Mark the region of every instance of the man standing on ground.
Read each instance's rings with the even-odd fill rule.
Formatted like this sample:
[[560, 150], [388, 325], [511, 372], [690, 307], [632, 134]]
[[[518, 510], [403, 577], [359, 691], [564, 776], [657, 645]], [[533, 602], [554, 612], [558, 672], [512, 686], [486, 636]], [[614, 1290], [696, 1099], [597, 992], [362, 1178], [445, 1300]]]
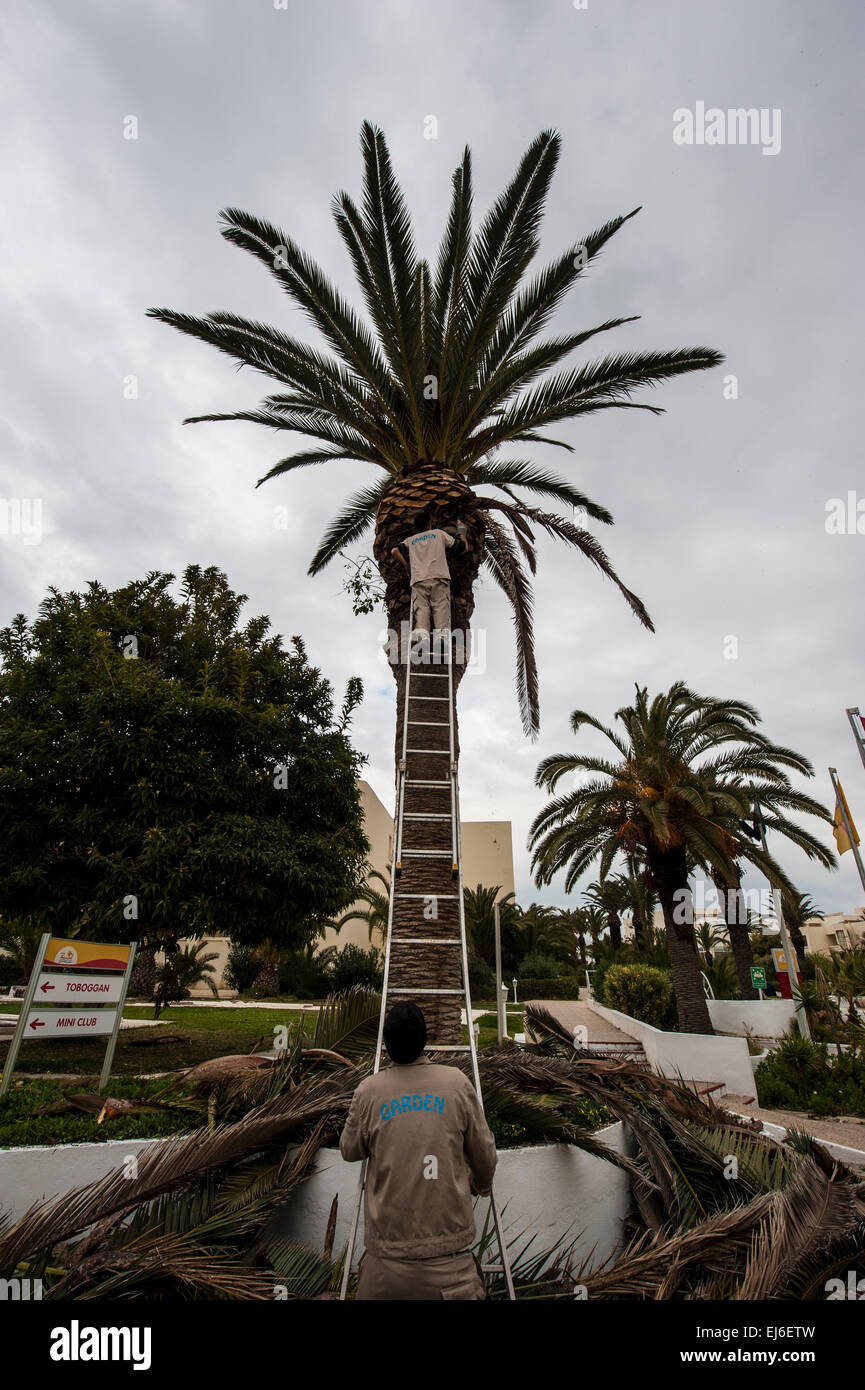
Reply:
[[431, 1063], [423, 1054], [427, 1034], [423, 1012], [411, 1002], [395, 1004], [384, 1021], [384, 1043], [393, 1064], [364, 1079], [355, 1092], [340, 1142], [340, 1153], [349, 1163], [368, 1158], [364, 1205], [366, 1248], [360, 1264], [357, 1300], [482, 1300], [486, 1295], [479, 1266], [470, 1248], [476, 1236], [471, 1194], [485, 1195], [491, 1188], [497, 1160], [495, 1145], [472, 1082], [456, 1067]]
[[[449, 623], [450, 575], [446, 551], [455, 545], [463, 546], [464, 525], [458, 523], [456, 539], [447, 529], [435, 524], [435, 515], [430, 509], [416, 514], [415, 523], [419, 529], [390, 552], [409, 570], [412, 596], [412, 627], [415, 632], [430, 632], [432, 626], [438, 634], [447, 629]], [[407, 561], [405, 549], [410, 557]]]

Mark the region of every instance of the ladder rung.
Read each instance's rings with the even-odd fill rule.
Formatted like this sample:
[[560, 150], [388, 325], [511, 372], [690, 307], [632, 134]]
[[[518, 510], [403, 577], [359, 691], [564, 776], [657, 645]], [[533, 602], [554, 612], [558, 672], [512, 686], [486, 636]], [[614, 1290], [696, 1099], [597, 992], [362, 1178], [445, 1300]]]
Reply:
[[430, 780], [406, 779], [406, 785], [410, 785], [430, 787], [451, 787], [451, 780]]
[[414, 695], [410, 694], [409, 699], [421, 699], [426, 701], [445, 702], [449, 702], [449, 697], [438, 697], [423, 695]]
[[444, 1051], [467, 1052], [471, 1051], [470, 1045], [464, 1044], [455, 1045], [453, 1044], [427, 1044], [423, 1050], [426, 1051]]
[[423, 669], [419, 669], [417, 665], [413, 663], [415, 674], [421, 676], [428, 678], [449, 679], [447, 673]]
[[402, 851], [403, 858], [408, 855], [417, 856], [432, 857], [439, 856], [452, 857], [452, 852], [450, 849], [444, 850], [428, 850], [404, 848]]
[[424, 754], [438, 754], [450, 757], [450, 750], [446, 749], [407, 748], [405, 751], [408, 755], [409, 753]]
[[391, 937], [391, 944], [407, 944], [411, 945], [422, 944], [460, 945], [462, 940], [458, 937], [438, 937], [434, 938], [400, 937]]
[[437, 819], [452, 820], [451, 813], [403, 813], [403, 819], [415, 819], [420, 820]]
[[459, 895], [450, 893], [432, 892], [423, 893], [417, 892], [407, 892], [400, 890], [394, 890], [394, 896], [423, 899], [435, 898], [441, 900], [454, 900], [458, 899]]
[[490, 1264], [481, 1266], [483, 1274], [494, 1273], [504, 1273], [504, 1267], [500, 1264]]
[[449, 721], [429, 721], [411, 720], [411, 719], [407, 721], [408, 724], [423, 727], [442, 727], [449, 728], [450, 726]]
[[462, 996], [466, 992], [461, 988], [414, 987], [389, 987], [387, 993], [392, 994], [458, 995]]

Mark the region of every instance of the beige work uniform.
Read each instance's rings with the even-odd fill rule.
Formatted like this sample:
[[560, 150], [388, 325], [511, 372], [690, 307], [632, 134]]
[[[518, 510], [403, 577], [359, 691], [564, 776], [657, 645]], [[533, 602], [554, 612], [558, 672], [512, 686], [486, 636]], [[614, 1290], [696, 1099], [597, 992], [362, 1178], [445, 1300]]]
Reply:
[[455, 544], [453, 538], [439, 527], [428, 531], [417, 533], [402, 543], [409, 552], [412, 595], [412, 627], [416, 631], [444, 630], [449, 624], [450, 575], [445, 551]]
[[476, 1236], [467, 1162], [477, 1191], [489, 1191], [496, 1166], [496, 1148], [471, 1081], [457, 1068], [429, 1062], [424, 1056], [410, 1064], [389, 1066], [360, 1083], [354, 1096], [340, 1141], [341, 1156], [349, 1162], [369, 1158], [364, 1205], [366, 1247], [357, 1295], [358, 1299], [393, 1299], [484, 1298], [483, 1283], [470, 1248]]

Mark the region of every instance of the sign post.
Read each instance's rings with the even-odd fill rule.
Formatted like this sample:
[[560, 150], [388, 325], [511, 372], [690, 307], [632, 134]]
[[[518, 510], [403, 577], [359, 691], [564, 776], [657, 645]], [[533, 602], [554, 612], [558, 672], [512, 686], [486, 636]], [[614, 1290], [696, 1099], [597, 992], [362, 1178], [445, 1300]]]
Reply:
[[10, 1086], [22, 1041], [61, 1037], [109, 1037], [98, 1088], [101, 1092], [109, 1080], [136, 950], [135, 944], [125, 946], [57, 938], [47, 933], [42, 936], [0, 1082], [0, 1098]]
[[22, 1002], [17, 1026], [8, 1050], [6, 1061], [4, 1065], [2, 1082], [0, 1082], [0, 1098], [6, 1093], [10, 1085], [24, 1033], [27, 1017], [31, 1007], [48, 945], [51, 939], [50, 934], [45, 933], [41, 938], [33, 968], [24, 998]]

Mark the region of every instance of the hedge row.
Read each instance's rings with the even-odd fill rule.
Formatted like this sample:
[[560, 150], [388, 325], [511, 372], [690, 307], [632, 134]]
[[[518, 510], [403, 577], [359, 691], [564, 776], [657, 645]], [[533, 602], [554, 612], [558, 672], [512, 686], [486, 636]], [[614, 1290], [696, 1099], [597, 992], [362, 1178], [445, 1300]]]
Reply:
[[579, 1000], [581, 981], [577, 975], [563, 976], [553, 979], [518, 979], [518, 994], [521, 1001], [534, 999], [541, 1000], [547, 999], [556, 1000]]

